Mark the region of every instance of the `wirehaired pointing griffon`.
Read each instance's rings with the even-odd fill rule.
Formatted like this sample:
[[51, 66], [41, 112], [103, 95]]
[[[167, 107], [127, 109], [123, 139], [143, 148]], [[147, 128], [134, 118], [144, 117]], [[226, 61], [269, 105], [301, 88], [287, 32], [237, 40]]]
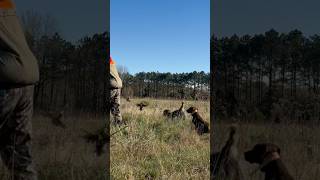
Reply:
[[[265, 180], [294, 180], [292, 176], [289, 173], [286, 167], [280, 158], [280, 148], [276, 145], [268, 143], [264, 143], [266, 144], [259, 144], [255, 145], [253, 149], [244, 153], [245, 159], [247, 161], [250, 163], [255, 163], [259, 164], [259, 168], [256, 170], [260, 170], [265, 173]], [[256, 172], [255, 170], [254, 173]]]
[[202, 118], [198, 112], [198, 109], [194, 107], [190, 107], [190, 108], [186, 110], [186, 111], [192, 115], [192, 123], [193, 123], [198, 134], [201, 135], [204, 133], [209, 133], [209, 126], [208, 122], [207, 122]]
[[173, 111], [171, 115], [172, 117], [172, 119], [183, 119], [183, 121], [186, 117], [186, 115], [184, 107], [184, 102], [182, 102], [180, 108], [177, 110]]
[[176, 110], [172, 112], [168, 109], [165, 109], [163, 112], [163, 116], [169, 119], [173, 120], [178, 119], [183, 119], [183, 121], [186, 117], [186, 112], [184, 108], [184, 103], [183, 101], [179, 109]]
[[150, 104], [148, 103], [149, 102], [143, 101], [135, 105], [140, 108], [138, 109], [141, 111], [143, 111], [143, 108], [148, 106]]
[[172, 117], [172, 113], [169, 109], [165, 109], [163, 112], [163, 116], [168, 118], [171, 117]]

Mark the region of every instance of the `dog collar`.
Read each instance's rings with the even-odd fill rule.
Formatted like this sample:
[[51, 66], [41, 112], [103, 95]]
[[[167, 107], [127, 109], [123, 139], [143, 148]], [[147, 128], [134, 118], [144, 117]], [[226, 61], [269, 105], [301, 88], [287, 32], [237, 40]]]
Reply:
[[198, 110], [196, 110], [190, 114], [192, 114], [192, 115], [198, 112]]
[[273, 153], [268, 153], [266, 154], [264, 159], [263, 160], [263, 161], [259, 167], [255, 169], [251, 174], [250, 172], [250, 176], [252, 176], [258, 172], [258, 171], [262, 169], [270, 163], [270, 162], [280, 159], [280, 154], [277, 152], [271, 152]]

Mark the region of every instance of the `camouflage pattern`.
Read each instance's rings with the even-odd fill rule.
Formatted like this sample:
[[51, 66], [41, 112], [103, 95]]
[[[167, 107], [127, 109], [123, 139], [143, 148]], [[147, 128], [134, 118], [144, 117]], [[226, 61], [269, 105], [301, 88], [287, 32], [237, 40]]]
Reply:
[[111, 88], [118, 89], [122, 88], [123, 84], [118, 72], [116, 68], [116, 67], [115, 63], [111, 64], [110, 65], [110, 76], [111, 74], [110, 80], [110, 84]]
[[118, 124], [123, 123], [122, 118], [120, 110], [120, 103], [121, 89], [111, 89], [110, 91], [111, 96], [110, 100], [111, 106], [111, 113], [113, 117], [114, 118], [113, 123]]
[[24, 32], [19, 19], [17, 15], [15, 6], [12, 0], [1, 0], [0, 3], [0, 52], [1, 56], [0, 63], [0, 84], [7, 84], [7, 86], [16, 85], [31, 85], [35, 83], [39, 80], [39, 71], [38, 62], [36, 58], [29, 47], [25, 37]]
[[37, 180], [36, 173], [33, 167], [33, 163], [31, 155], [31, 121], [33, 110], [33, 95], [34, 85], [17, 88], [13, 88], [9, 89], [0, 87], [0, 152], [1, 158], [3, 162], [7, 167], [12, 175], [14, 180]]

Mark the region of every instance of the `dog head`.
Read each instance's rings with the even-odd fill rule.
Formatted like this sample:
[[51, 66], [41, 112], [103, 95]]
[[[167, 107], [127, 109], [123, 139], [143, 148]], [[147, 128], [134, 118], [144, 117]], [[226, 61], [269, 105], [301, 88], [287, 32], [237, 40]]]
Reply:
[[192, 106], [186, 110], [187, 113], [191, 113], [192, 114], [198, 111], [198, 108]]
[[276, 145], [268, 143], [264, 143], [266, 144], [256, 144], [253, 149], [244, 153], [245, 159], [247, 161], [250, 163], [255, 163], [262, 164], [267, 156], [268, 156], [273, 153], [277, 153], [280, 154], [280, 148]]
[[171, 111], [167, 109], [166, 108], [163, 112], [164, 117], [165, 116], [169, 116], [171, 113]]

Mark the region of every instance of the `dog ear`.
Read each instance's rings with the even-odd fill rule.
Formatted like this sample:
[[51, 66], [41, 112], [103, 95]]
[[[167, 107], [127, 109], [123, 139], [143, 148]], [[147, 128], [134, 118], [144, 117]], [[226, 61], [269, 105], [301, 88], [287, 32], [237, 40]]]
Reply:
[[186, 110], [188, 113], [194, 113], [196, 110], [196, 108], [191, 106], [191, 107]]
[[266, 147], [266, 153], [273, 152], [278, 152], [280, 155], [280, 149], [277, 145], [271, 144], [267, 144]]

